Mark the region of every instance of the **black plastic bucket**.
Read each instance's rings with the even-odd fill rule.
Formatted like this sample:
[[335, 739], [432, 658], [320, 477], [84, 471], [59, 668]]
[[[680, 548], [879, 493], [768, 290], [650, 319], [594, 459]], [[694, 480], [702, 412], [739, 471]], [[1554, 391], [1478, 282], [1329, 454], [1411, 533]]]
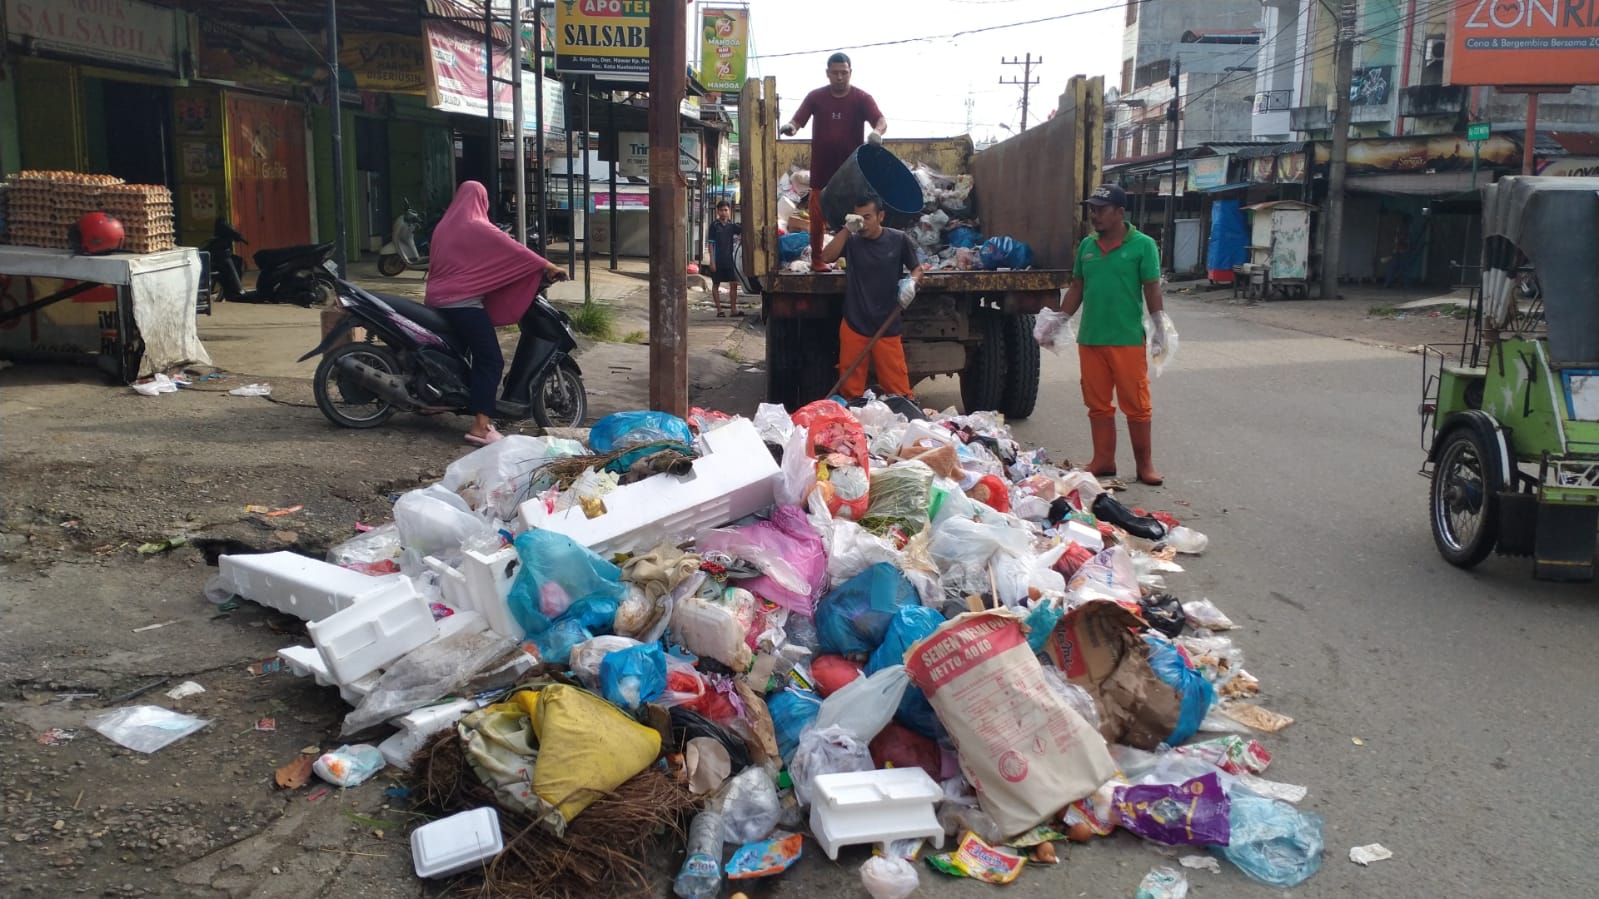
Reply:
[[887, 215], [888, 225], [899, 227], [915, 222], [922, 212], [924, 199], [920, 185], [909, 168], [890, 151], [878, 144], [863, 144], [852, 154], [832, 177], [822, 192], [821, 203], [825, 221], [834, 230], [843, 227], [845, 217], [869, 199], [878, 199]]

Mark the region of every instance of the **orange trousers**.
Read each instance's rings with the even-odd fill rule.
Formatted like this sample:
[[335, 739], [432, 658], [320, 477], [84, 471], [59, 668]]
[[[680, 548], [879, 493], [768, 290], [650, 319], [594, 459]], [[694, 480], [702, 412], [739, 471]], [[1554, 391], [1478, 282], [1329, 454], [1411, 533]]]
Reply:
[[[911, 386], [901, 338], [897, 336], [884, 336], [872, 347], [870, 358], [861, 362], [840, 388], [840, 394], [847, 399], [856, 399], [864, 393], [868, 383], [868, 368], [875, 368], [879, 386], [888, 393], [912, 397]], [[870, 336], [857, 333], [846, 321], [841, 321], [839, 330], [840, 358], [838, 369], [840, 374], [859, 357], [870, 341]]]
[[823, 238], [825, 226], [821, 204], [821, 185], [812, 187], [808, 195], [808, 213], [810, 225], [810, 238], [812, 254], [812, 268], [816, 270], [823, 248]]
[[1146, 350], [1143, 345], [1123, 346], [1087, 346], [1078, 344], [1082, 396], [1090, 419], [1114, 418], [1118, 404], [1129, 422], [1148, 422], [1153, 419], [1148, 374]]

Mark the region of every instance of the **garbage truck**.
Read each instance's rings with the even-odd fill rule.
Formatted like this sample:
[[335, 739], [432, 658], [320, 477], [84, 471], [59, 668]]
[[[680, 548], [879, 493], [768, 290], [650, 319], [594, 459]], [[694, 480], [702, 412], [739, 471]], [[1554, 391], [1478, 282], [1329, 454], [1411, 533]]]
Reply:
[[[1034, 252], [1033, 267], [1021, 270], [937, 270], [924, 275], [916, 299], [904, 313], [903, 343], [912, 384], [939, 376], [958, 376], [964, 410], [997, 410], [1011, 418], [1030, 417], [1038, 400], [1040, 352], [1032, 337], [1034, 317], [1042, 307], [1054, 307], [1069, 279], [1075, 247], [1086, 228], [1081, 203], [1100, 181], [1102, 162], [1103, 78], [1076, 76], [1070, 80], [1053, 117], [1002, 142], [976, 152], [970, 136], [883, 141], [908, 167], [921, 163], [946, 176], [972, 175], [973, 202], [984, 236], [1008, 236], [1027, 243]], [[809, 157], [809, 141], [777, 139], [781, 118], [775, 78], [747, 80], [739, 98], [743, 287], [761, 296], [766, 329], [767, 400], [793, 408], [823, 397], [839, 376], [839, 339], [846, 276], [841, 272], [792, 272], [781, 265], [777, 212], [780, 178]]]

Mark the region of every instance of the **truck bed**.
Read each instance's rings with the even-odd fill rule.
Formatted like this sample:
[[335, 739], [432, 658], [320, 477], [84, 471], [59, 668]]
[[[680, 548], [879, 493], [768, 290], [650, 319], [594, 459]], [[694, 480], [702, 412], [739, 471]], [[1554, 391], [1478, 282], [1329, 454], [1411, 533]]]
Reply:
[[[924, 274], [918, 293], [969, 293], [992, 294], [1060, 290], [1068, 285], [1071, 275], [1070, 270], [1052, 269], [1030, 269], [1021, 271], [931, 271]], [[764, 285], [767, 292], [782, 294], [843, 294], [845, 287], [845, 274], [841, 272], [813, 273], [793, 273], [785, 272], [770, 276], [770, 284]]]

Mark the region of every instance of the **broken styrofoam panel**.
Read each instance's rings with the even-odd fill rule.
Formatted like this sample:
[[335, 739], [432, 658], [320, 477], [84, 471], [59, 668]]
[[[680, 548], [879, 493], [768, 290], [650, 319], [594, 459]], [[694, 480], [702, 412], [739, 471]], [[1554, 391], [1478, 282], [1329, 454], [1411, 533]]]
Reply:
[[503, 636], [520, 641], [526, 635], [509, 609], [508, 598], [520, 562], [514, 546], [505, 546], [492, 553], [468, 550], [463, 551], [459, 568], [452, 567], [435, 557], [428, 557], [423, 561], [437, 576], [446, 603], [457, 609], [474, 611], [484, 618], [488, 627]]
[[308, 632], [321, 655], [333, 680], [340, 685], [350, 685], [438, 636], [438, 628], [426, 599], [414, 589], [409, 578], [403, 578], [405, 589], [387, 591], [381, 595], [368, 598], [327, 618], [308, 624]]
[[325, 686], [333, 685], [330, 675], [319, 651], [313, 646], [308, 647], [296, 645], [279, 649], [277, 655], [290, 669], [296, 677], [313, 677], [318, 684]]
[[337, 684], [342, 699], [349, 705], [353, 707], [358, 706], [376, 687], [382, 675], [382, 671], [374, 671], [350, 684]]
[[519, 515], [524, 528], [538, 527], [564, 534], [606, 558], [618, 553], [645, 552], [664, 541], [684, 539], [743, 518], [771, 505], [780, 471], [752, 422], [746, 419], [737, 419], [702, 435], [708, 453], [694, 461], [690, 475], [659, 474], [616, 489], [602, 496], [603, 512], [591, 519], [580, 506], [548, 515], [540, 498], [522, 504]]
[[434, 639], [441, 639], [462, 633], [478, 633], [488, 630], [488, 626], [482, 615], [470, 610], [457, 610], [452, 614], [437, 620], [437, 633]]
[[400, 575], [372, 576], [288, 551], [270, 553], [223, 555], [219, 558], [219, 573], [240, 596], [267, 607], [311, 621], [318, 621], [345, 609], [364, 599], [398, 588]]
[[840, 847], [915, 838], [930, 838], [936, 848], [942, 848], [945, 834], [935, 812], [935, 805], [943, 796], [941, 787], [918, 766], [820, 775], [813, 780], [810, 822], [812, 833], [829, 858], [836, 861]]

